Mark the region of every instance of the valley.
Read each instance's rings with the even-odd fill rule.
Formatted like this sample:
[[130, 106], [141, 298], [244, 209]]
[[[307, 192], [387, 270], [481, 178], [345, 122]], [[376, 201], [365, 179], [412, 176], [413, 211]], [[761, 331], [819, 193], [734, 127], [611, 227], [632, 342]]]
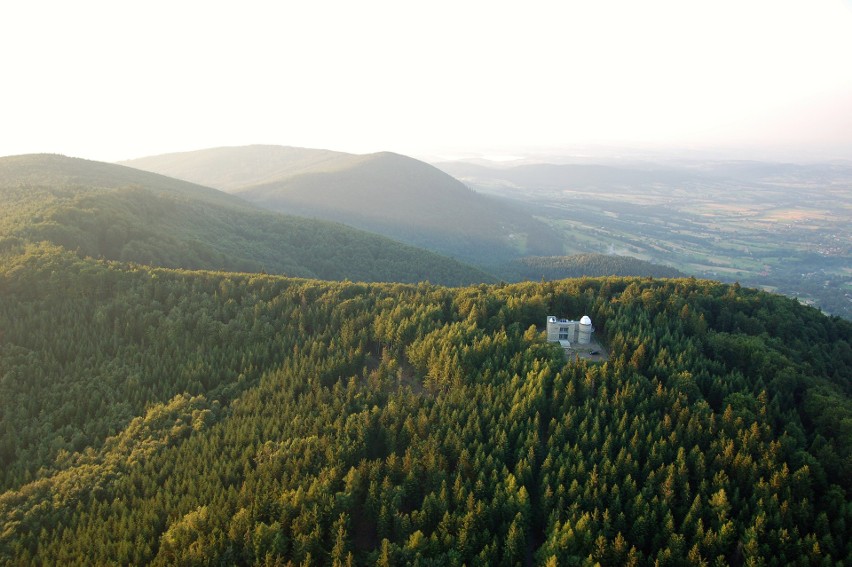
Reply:
[[449, 172], [458, 174], [475, 189], [515, 200], [563, 234], [567, 254], [592, 252], [627, 255], [670, 266], [687, 274], [760, 287], [800, 299], [839, 316], [852, 318], [852, 168], [837, 166], [793, 166], [743, 163], [714, 163], [655, 169], [631, 169], [569, 165], [559, 166], [477, 167], [461, 164], [438, 164]]

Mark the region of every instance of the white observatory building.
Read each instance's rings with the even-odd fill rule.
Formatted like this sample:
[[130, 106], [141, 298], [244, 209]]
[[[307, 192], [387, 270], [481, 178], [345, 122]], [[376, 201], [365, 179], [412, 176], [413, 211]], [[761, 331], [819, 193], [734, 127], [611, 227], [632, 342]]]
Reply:
[[558, 342], [563, 348], [567, 350], [571, 348], [572, 344], [583, 345], [588, 345], [591, 341], [591, 335], [594, 330], [590, 317], [584, 314], [579, 321], [564, 319], [560, 319], [555, 316], [547, 316], [547, 340], [550, 342]]

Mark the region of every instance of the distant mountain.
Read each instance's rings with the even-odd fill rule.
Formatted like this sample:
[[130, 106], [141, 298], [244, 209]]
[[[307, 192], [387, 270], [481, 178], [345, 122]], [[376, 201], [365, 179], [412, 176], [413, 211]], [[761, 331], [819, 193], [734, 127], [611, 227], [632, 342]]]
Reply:
[[272, 182], [303, 173], [338, 169], [338, 164], [345, 165], [354, 157], [350, 154], [325, 150], [268, 145], [251, 145], [238, 147], [224, 147], [146, 157], [121, 162], [122, 165], [153, 172], [215, 188], [228, 192], [236, 192], [249, 187]]
[[847, 164], [797, 164], [750, 161], [745, 160], [713, 161], [632, 162], [620, 164], [560, 163], [525, 163], [521, 164], [481, 161], [460, 160], [436, 163], [435, 167], [475, 187], [489, 187], [500, 186], [530, 189], [580, 189], [596, 187], [604, 188], [664, 184], [674, 185], [687, 183], [727, 180], [771, 183], [779, 180], [804, 179], [812, 181], [830, 182], [840, 177], [848, 178], [852, 170]]
[[525, 255], [559, 254], [563, 246], [557, 233], [525, 211], [496, 198], [476, 193], [454, 178], [419, 160], [387, 152], [365, 155], [342, 154], [328, 151], [266, 146], [251, 146], [240, 148], [222, 148], [132, 160], [126, 164], [235, 192], [247, 200], [272, 210], [342, 222], [483, 266], [492, 267]]
[[669, 168], [648, 164], [648, 168], [638, 167], [623, 167], [594, 164], [528, 164], [512, 166], [486, 165], [461, 161], [435, 163], [437, 168], [457, 178], [476, 186], [488, 186], [499, 185], [529, 188], [557, 189], [572, 188], [605, 187], [654, 183], [677, 183], [695, 179], [706, 174], [684, 169]]
[[174, 268], [264, 272], [311, 278], [414, 282], [425, 280], [453, 285], [490, 281], [494, 278], [460, 262], [339, 224], [271, 213], [217, 190], [118, 165], [52, 155], [33, 155], [0, 158], [0, 251], [46, 241], [87, 256]]
[[580, 254], [569, 256], [535, 257], [528, 257], [517, 260], [512, 264], [521, 279], [536, 280], [541, 279], [550, 280], [583, 277], [626, 276], [664, 278], [683, 278], [685, 274], [674, 268], [655, 264], [635, 258], [626, 256], [595, 254]]

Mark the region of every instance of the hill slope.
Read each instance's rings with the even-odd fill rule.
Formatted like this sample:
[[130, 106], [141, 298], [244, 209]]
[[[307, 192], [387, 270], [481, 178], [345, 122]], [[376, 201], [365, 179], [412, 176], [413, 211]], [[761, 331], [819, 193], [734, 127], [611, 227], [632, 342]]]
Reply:
[[[852, 557], [850, 481], [852, 466], [852, 323], [826, 317], [789, 299], [713, 282], [609, 278], [466, 288], [305, 281], [271, 276], [179, 271], [103, 263], [42, 245], [0, 261], [0, 564], [228, 564], [524, 564], [692, 565], [713, 564], [849, 564]], [[568, 360], [536, 330], [547, 314], [575, 316], [589, 314], [611, 357], [605, 365]]]
[[451, 285], [491, 280], [490, 276], [454, 260], [338, 224], [269, 213], [221, 191], [122, 166], [56, 156], [37, 155], [0, 158], [0, 248], [21, 245], [27, 242], [48, 241], [85, 255], [158, 266], [235, 271], [263, 271], [311, 278], [414, 282], [426, 279]]
[[471, 191], [456, 179], [421, 161], [391, 153], [353, 155], [314, 150], [253, 146], [248, 148], [226, 148], [145, 158], [126, 163], [235, 192], [246, 199], [272, 210], [342, 222], [483, 266], [493, 267], [510, 259], [526, 255], [559, 254], [562, 250], [561, 242], [552, 230], [515, 205]]

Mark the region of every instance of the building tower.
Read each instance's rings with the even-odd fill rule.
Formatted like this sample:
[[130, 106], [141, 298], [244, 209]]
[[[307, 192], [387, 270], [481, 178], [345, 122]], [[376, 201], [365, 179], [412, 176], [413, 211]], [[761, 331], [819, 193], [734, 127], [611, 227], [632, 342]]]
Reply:
[[580, 320], [579, 326], [578, 339], [578, 344], [584, 345], [590, 343], [591, 339], [591, 334], [593, 330], [592, 322], [590, 318], [585, 314]]

